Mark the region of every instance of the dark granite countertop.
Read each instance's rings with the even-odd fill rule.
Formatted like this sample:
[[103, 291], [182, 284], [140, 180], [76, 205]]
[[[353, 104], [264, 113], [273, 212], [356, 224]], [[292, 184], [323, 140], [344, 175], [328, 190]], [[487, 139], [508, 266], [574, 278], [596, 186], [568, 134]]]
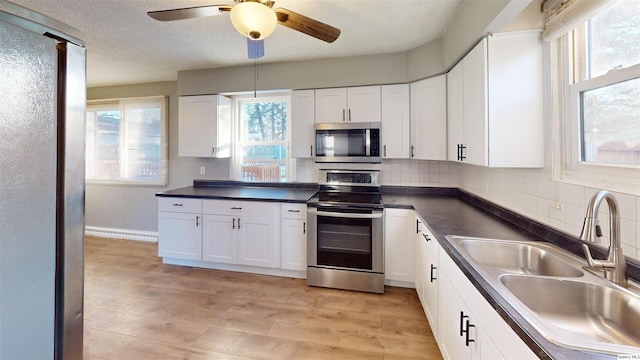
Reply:
[[[501, 297], [491, 286], [459, 253], [446, 239], [447, 235], [519, 240], [548, 241], [568, 250], [577, 255], [583, 257], [579, 241], [567, 235], [504, 209], [457, 189], [410, 188], [398, 187], [382, 187], [382, 197], [385, 208], [401, 208], [414, 209], [437, 238], [441, 246], [461, 269], [483, 296], [505, 321], [532, 350], [541, 359], [612, 359], [614, 355], [578, 350], [557, 345], [546, 339], [525, 320], [517, 310]], [[637, 279], [638, 265], [628, 263], [629, 275]]]
[[190, 186], [156, 193], [157, 197], [176, 197], [227, 200], [269, 201], [278, 202], [305, 203], [317, 192], [318, 184], [302, 183], [251, 183], [232, 181], [194, 180], [194, 186]]

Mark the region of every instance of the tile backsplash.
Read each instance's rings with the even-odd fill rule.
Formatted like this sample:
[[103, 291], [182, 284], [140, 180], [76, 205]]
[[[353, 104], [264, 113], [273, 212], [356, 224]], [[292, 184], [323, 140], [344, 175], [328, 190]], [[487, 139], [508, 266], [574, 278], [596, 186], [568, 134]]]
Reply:
[[[399, 160], [384, 160], [379, 167], [381, 171], [381, 181], [383, 185], [446, 187], [458, 187], [468, 192], [576, 237], [580, 234], [588, 202], [599, 189], [550, 180], [546, 169], [519, 169], [489, 168], [443, 161], [426, 161], [398, 159]], [[626, 256], [640, 260], [640, 197], [628, 194], [614, 193], [619, 206], [621, 235], [623, 250]], [[324, 166], [317, 164], [311, 159], [298, 159], [296, 173], [298, 182], [317, 182], [317, 170]], [[608, 206], [604, 203], [600, 207], [599, 216], [604, 236], [600, 245], [607, 247], [609, 242]], [[353, 164], [345, 164], [341, 168], [353, 168]]]
[[[576, 237], [580, 234], [588, 202], [599, 189], [550, 180], [550, 178], [545, 169], [501, 169], [488, 168], [470, 165], [459, 165], [460, 181], [459, 187], [473, 194], [559, 230]], [[614, 196], [618, 202], [620, 218], [620, 234], [622, 242], [623, 251], [626, 256], [640, 260], [640, 197], [632, 195], [613, 192]], [[600, 245], [608, 248], [609, 242], [609, 232], [608, 205], [604, 201], [599, 210], [599, 217], [604, 236]]]

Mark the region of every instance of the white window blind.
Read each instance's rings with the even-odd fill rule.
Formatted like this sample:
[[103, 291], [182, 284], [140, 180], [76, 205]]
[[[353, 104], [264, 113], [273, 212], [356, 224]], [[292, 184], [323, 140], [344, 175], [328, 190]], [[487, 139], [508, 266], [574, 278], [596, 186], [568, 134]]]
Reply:
[[[545, 22], [545, 29], [543, 33], [544, 40], [548, 41], [552, 41], [567, 33], [572, 31], [575, 27], [592, 17], [604, 8], [614, 3], [617, 0], [567, 0], [563, 1], [553, 0], [546, 0], [543, 6], [544, 11], [548, 12], [549, 16]], [[628, 1], [630, 6], [640, 6], [635, 0]]]

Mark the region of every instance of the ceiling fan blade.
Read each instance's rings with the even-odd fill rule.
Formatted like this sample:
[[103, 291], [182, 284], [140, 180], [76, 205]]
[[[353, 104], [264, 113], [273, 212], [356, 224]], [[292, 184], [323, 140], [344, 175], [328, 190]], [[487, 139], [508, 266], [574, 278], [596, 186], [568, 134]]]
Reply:
[[212, 16], [219, 15], [223, 12], [231, 11], [231, 6], [225, 5], [213, 5], [209, 6], [204, 6], [174, 9], [146, 12], [149, 16], [156, 20], [163, 21], [170, 21]]
[[277, 16], [278, 22], [282, 25], [311, 36], [329, 43], [334, 42], [339, 36], [341, 32], [340, 29], [334, 27], [284, 8], [279, 8], [274, 10]]
[[264, 40], [254, 40], [247, 38], [247, 42], [248, 56], [249, 59], [255, 59], [260, 58], [264, 56]]

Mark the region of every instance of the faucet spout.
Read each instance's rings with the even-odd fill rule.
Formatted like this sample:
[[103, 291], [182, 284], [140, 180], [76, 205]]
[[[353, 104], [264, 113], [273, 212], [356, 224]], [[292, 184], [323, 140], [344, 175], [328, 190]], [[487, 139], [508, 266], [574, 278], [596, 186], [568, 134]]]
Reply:
[[627, 282], [625, 258], [621, 247], [620, 230], [620, 217], [618, 209], [618, 204], [614, 196], [609, 191], [598, 191], [591, 199], [587, 207], [585, 218], [580, 238], [584, 242], [596, 242], [597, 238], [602, 236], [598, 218], [598, 211], [602, 202], [606, 199], [609, 210], [610, 238], [610, 243], [607, 260], [594, 260], [589, 247], [586, 243], [582, 243], [586, 259], [590, 267], [595, 268], [599, 268], [604, 270], [605, 278], [619, 284], [625, 285]]

